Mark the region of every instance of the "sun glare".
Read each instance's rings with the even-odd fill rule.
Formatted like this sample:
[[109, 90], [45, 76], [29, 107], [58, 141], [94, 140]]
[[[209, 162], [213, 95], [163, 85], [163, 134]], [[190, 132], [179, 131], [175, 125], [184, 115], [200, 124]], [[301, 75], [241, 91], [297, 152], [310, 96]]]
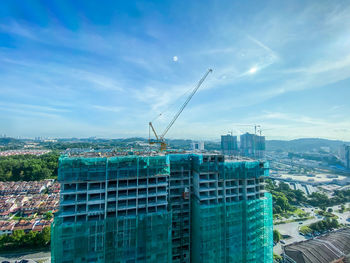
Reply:
[[252, 74], [256, 73], [257, 71], [257, 67], [253, 66], [255, 67], [250, 68], [249, 73]]

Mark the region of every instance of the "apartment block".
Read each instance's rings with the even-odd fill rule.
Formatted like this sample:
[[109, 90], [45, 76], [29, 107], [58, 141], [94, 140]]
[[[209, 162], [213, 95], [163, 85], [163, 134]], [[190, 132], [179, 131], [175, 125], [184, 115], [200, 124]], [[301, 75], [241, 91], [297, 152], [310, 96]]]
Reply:
[[192, 262], [272, 262], [272, 200], [270, 195], [264, 192], [264, 179], [268, 174], [268, 164], [263, 162], [251, 161], [224, 160], [223, 156], [217, 155], [196, 156], [193, 178], [192, 221], [192, 244], [191, 255]]
[[341, 146], [340, 151], [340, 158], [342, 162], [345, 167], [345, 168], [350, 169], [350, 145], [345, 145], [345, 144]]
[[141, 155], [131, 155], [125, 156], [106, 154], [95, 156], [88, 156], [84, 154], [66, 155], [59, 157], [59, 180], [61, 184], [61, 198], [60, 211], [55, 217], [52, 229], [52, 262], [222, 262], [272, 262], [272, 207], [271, 196], [264, 191], [264, 179], [268, 174], [268, 164], [263, 162], [225, 159], [224, 155], [187, 153], [175, 154], [153, 156]]
[[237, 136], [233, 136], [233, 135], [228, 134], [226, 135], [222, 135], [221, 138], [221, 150], [222, 154], [227, 155], [237, 155], [238, 153]]
[[114, 156], [106, 157], [62, 156], [59, 160], [59, 180], [61, 184], [61, 204], [60, 213], [56, 216], [52, 229], [52, 262], [171, 262], [171, 215], [168, 209], [169, 159], [165, 156]]
[[259, 136], [255, 134], [245, 133], [240, 136], [240, 151], [242, 156], [244, 156], [254, 158], [262, 158], [264, 157], [265, 149], [265, 136]]

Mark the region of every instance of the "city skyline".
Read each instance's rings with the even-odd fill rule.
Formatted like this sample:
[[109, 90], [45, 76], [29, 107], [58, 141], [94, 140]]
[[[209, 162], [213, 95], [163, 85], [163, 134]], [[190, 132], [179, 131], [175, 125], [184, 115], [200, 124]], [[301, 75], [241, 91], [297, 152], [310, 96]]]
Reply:
[[350, 9], [345, 1], [330, 2], [322, 1], [283, 3], [277, 1], [237, 3], [230, 1], [175, 1], [150, 2], [143, 1], [125, 4], [107, 1], [101, 6], [97, 2], [74, 1], [58, 1], [43, 5], [38, 1], [20, 4], [15, 1], [4, 1], [0, 14], [0, 128], [0, 133], [15, 137], [87, 137], [94, 136], [108, 138], [148, 136], [148, 122], [170, 107], [168, 111], [154, 122], [157, 130], [163, 130], [185, 98], [184, 94], [192, 89], [208, 68], [213, 68], [213, 73], [203, 85], [168, 134], [168, 138], [217, 139], [231, 129], [236, 134], [255, 131], [252, 127], [242, 128], [241, 124], [260, 124], [263, 128], [263, 134], [268, 139], [289, 139], [313, 137], [350, 141], [350, 106], [348, 102], [350, 77], [350, 54], [348, 48], [350, 40]]

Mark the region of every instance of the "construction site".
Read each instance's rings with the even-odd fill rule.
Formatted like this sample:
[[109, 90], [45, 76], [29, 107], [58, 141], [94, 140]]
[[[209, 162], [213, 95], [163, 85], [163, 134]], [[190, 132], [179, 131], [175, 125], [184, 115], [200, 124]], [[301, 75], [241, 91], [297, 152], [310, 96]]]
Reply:
[[[52, 226], [52, 262], [170, 262], [178, 263], [225, 262], [273, 262], [272, 213], [272, 196], [264, 191], [264, 178], [268, 176], [269, 167], [267, 162], [248, 159], [241, 159], [216, 153], [172, 152], [167, 150], [165, 136], [208, 75], [213, 70], [209, 69], [199, 82], [160, 136], [149, 121], [149, 144], [159, 144], [159, 151], [135, 152], [97, 151], [68, 151], [59, 158], [58, 180], [61, 185], [60, 209]], [[151, 130], [155, 138], [151, 140]]]
[[155, 156], [116, 156], [108, 157], [100, 156], [92, 157], [90, 152], [88, 156], [61, 156], [59, 163], [59, 180], [61, 184], [61, 206], [52, 228], [52, 262], [272, 262], [272, 211], [271, 196], [264, 191], [264, 179], [268, 174], [268, 164], [255, 161], [225, 160], [224, 155], [178, 154], [166, 154]]

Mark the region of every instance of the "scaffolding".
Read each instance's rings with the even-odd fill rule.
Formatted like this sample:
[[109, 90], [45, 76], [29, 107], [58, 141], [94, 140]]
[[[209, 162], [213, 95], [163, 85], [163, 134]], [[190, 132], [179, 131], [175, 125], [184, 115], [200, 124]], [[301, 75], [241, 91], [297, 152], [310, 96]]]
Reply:
[[224, 262], [231, 263], [249, 262], [253, 263], [262, 262], [260, 263], [272, 262], [272, 250], [273, 246], [272, 229], [272, 215], [271, 196], [267, 193], [265, 198], [249, 201], [242, 201], [222, 204], [202, 206], [197, 200], [192, 200], [192, 249], [191, 254], [193, 263], [205, 262], [216, 263]]
[[52, 226], [52, 262], [135, 262], [171, 262], [172, 249], [171, 244], [171, 214], [168, 210], [168, 180], [170, 173], [168, 156], [118, 156], [106, 158], [102, 157], [78, 157], [62, 156], [59, 160], [59, 166], [58, 179], [61, 184], [61, 207], [59, 213], [55, 215], [55, 220]]
[[51, 243], [52, 263], [64, 263], [103, 262], [117, 263], [128, 262], [171, 262], [171, 214], [165, 212], [156, 214], [142, 215], [134, 217], [110, 218], [98, 221], [70, 224], [64, 224], [60, 218], [56, 219], [52, 226], [52, 234], [53, 238]]
[[191, 262], [195, 263], [204, 262], [216, 263], [224, 262], [228, 263], [243, 262], [260, 263], [272, 262], [273, 235], [272, 228], [272, 196], [264, 191], [263, 178], [268, 175], [268, 163], [256, 161], [224, 162], [221, 157], [217, 156], [200, 156], [194, 157], [193, 189], [194, 197], [192, 201], [192, 233]]
[[112, 180], [110, 179], [137, 177], [145, 177], [149, 175], [166, 174], [170, 174], [169, 158], [166, 156], [132, 156], [134, 155], [127, 156], [103, 157], [91, 157], [87, 158], [75, 157], [71, 157], [64, 155], [59, 158], [58, 181], [62, 182], [85, 181]]
[[192, 154], [170, 154], [169, 157], [170, 161], [169, 194], [169, 207], [172, 214], [172, 263], [183, 263], [190, 262], [190, 252], [191, 238], [190, 234], [191, 227], [190, 223], [191, 213], [190, 205], [192, 169]]
[[52, 263], [82, 262], [172, 262], [177, 263], [218, 262], [272, 262], [272, 206], [271, 195], [264, 193], [263, 178], [268, 175], [268, 163], [256, 161], [225, 161], [223, 155], [211, 154], [168, 154], [170, 155], [151, 156], [77, 157], [64, 155], [59, 158], [58, 180], [61, 184], [61, 195], [60, 212], [56, 215], [52, 228]]

